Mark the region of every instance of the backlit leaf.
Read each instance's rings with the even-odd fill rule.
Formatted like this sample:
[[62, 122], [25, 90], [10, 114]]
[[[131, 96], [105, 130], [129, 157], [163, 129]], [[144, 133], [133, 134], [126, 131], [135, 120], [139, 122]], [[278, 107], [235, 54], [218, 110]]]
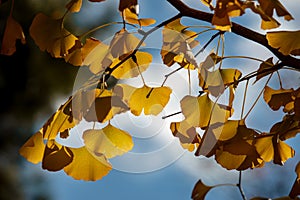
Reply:
[[62, 23], [63, 23], [62, 19], [53, 19], [39, 12], [34, 18], [29, 31], [32, 38], [42, 51], [47, 51], [54, 57], [58, 58], [66, 56], [68, 54], [68, 50], [73, 47], [77, 38], [63, 27]]
[[258, 75], [256, 77], [255, 83], [256, 82], [267, 75], [271, 73], [263, 72], [266, 70], [270, 69], [274, 66], [273, 61], [273, 57], [272, 57], [270, 58], [269, 58], [265, 61], [261, 63], [258, 70], [257, 71]]
[[267, 41], [268, 39], [268, 44], [272, 47], [278, 49], [278, 51], [285, 55], [293, 54], [294, 55], [300, 55], [300, 31], [278, 31], [274, 32], [268, 32], [266, 35]]
[[119, 96], [113, 96], [111, 91], [107, 90], [102, 90], [99, 96], [97, 96], [94, 100], [87, 113], [84, 117], [88, 122], [92, 121], [96, 122], [97, 121], [102, 123], [113, 118], [114, 115], [127, 111], [129, 109], [128, 107], [122, 100]]
[[272, 160], [276, 164], [283, 165], [286, 160], [293, 157], [295, 153], [293, 149], [288, 145], [279, 139], [278, 140], [276, 135], [272, 136], [271, 134], [271, 136], [267, 136], [256, 139], [255, 144], [257, 151], [260, 155], [260, 156], [264, 161], [268, 162]]
[[294, 18], [291, 15], [280, 2], [279, 0], [258, 0], [259, 4], [260, 4], [261, 8], [265, 13], [267, 15], [271, 17], [273, 16], [273, 12], [276, 11], [276, 14], [281, 17], [282, 16], [284, 16], [284, 19], [287, 20], [291, 20]]
[[144, 110], [144, 114], [147, 115], [157, 115], [161, 112], [168, 102], [172, 91], [169, 87], [149, 87], [145, 85], [141, 88], [137, 88], [132, 94], [129, 101], [129, 106], [132, 113], [133, 114], [137, 116], [141, 114], [142, 110]]
[[0, 54], [7, 55], [12, 55], [16, 50], [16, 40], [20, 39], [22, 43], [23, 44], [27, 43], [26, 42], [24, 33], [22, 28], [20, 24], [11, 16], [9, 16], [6, 22], [6, 25], [2, 41], [1, 49]]
[[222, 107], [218, 104], [216, 104], [212, 101], [210, 99], [207, 94], [206, 94], [199, 97], [187, 96], [184, 97], [180, 102], [183, 115], [185, 116], [185, 119], [191, 126], [203, 128], [207, 127], [209, 124], [213, 124], [217, 122], [225, 123], [227, 120], [231, 115], [231, 110], [227, 110]]
[[69, 148], [62, 145], [61, 145], [53, 140], [48, 140], [47, 144], [46, 145], [42, 162], [42, 168], [51, 171], [58, 171], [62, 169], [66, 166], [72, 162], [73, 158], [73, 154], [71, 150]]
[[[242, 120], [237, 121], [230, 121], [224, 124], [223, 129], [221, 132], [220, 137], [222, 142], [218, 144], [218, 148], [216, 150], [215, 160], [223, 167], [229, 170], [231, 169], [244, 170], [250, 168], [254, 168], [262, 166], [263, 162], [254, 145], [254, 139], [257, 134], [254, 130], [247, 127]], [[213, 132], [217, 132], [214, 129]]]
[[[140, 75], [140, 72], [144, 72], [149, 66], [149, 65], [152, 61], [152, 55], [146, 52], [138, 51], [137, 51], [134, 56], [136, 57], [133, 59], [132, 57], [128, 59], [112, 72], [112, 74], [115, 78], [119, 79], [123, 79], [132, 78], [137, 76]], [[120, 62], [120, 60], [118, 59], [114, 59], [113, 63], [109, 66], [109, 68], [113, 68], [114, 66]]]
[[205, 59], [201, 64], [200, 62], [200, 68], [210, 69], [210, 68], [214, 66], [222, 60], [222, 57], [221, 57], [217, 55], [213, 52], [211, 52]]
[[270, 133], [277, 134], [279, 135], [279, 139], [283, 141], [296, 136], [299, 132], [300, 134], [300, 121], [296, 119], [294, 115], [286, 115], [281, 122], [279, 122], [273, 125], [270, 131]]
[[123, 14], [124, 18], [128, 23], [133, 24], [137, 24], [141, 26], [148, 26], [154, 24], [156, 21], [154, 19], [150, 18], [143, 18], [139, 19], [137, 14], [133, 12], [132, 13], [132, 9], [127, 8], [123, 10]]
[[266, 86], [264, 92], [264, 98], [265, 102], [269, 105], [271, 109], [276, 110], [277, 110], [282, 106], [284, 106], [293, 101], [292, 95], [293, 89], [284, 89], [282, 88], [278, 90], [275, 90], [271, 88], [268, 86]]
[[181, 66], [188, 69], [194, 69], [198, 67], [198, 65], [191, 50], [200, 43], [194, 39], [198, 36], [195, 32], [187, 30], [188, 26], [183, 26], [180, 22], [180, 18], [171, 22], [164, 27], [163, 31], [163, 45], [161, 50], [161, 54], [163, 61], [167, 66], [171, 66], [176, 62]]
[[42, 133], [41, 132], [37, 132], [29, 138], [26, 142], [19, 150], [20, 155], [21, 155], [28, 160], [28, 161], [33, 163], [36, 164], [42, 161], [44, 152], [45, 146]]
[[194, 151], [198, 146], [201, 140], [199, 135], [196, 131], [195, 127], [192, 127], [186, 120], [179, 122], [172, 122], [170, 125], [170, 127], [172, 134], [180, 140], [182, 147], [190, 151]]
[[296, 179], [289, 194], [289, 197], [292, 199], [300, 199], [296, 197], [300, 195], [300, 182]]
[[298, 164], [296, 166], [295, 171], [297, 175], [297, 181], [299, 181], [300, 179], [300, 162], [298, 162]]
[[60, 107], [48, 120], [43, 126], [43, 129], [42, 127], [41, 131], [43, 134], [43, 138], [46, 139], [51, 140], [55, 139], [58, 133], [63, 132], [67, 129], [73, 128], [75, 126], [76, 122], [74, 118], [73, 117], [71, 107], [71, 99], [70, 97], [68, 101], [67, 101], [62, 105]]
[[133, 148], [133, 142], [131, 136], [126, 132], [115, 127], [110, 124], [108, 124], [105, 128], [98, 130], [86, 130], [83, 135], [84, 142], [87, 148], [91, 151], [97, 154], [101, 154], [105, 155], [108, 159], [117, 156], [119, 156], [129, 151]]
[[67, 9], [71, 12], [79, 12], [81, 8], [82, 4], [82, 0], [71, 0], [66, 6]]
[[138, 1], [136, 0], [120, 0], [119, 3], [119, 10], [121, 13], [124, 9], [129, 8], [136, 7], [138, 5]]
[[234, 17], [244, 15], [243, 2], [239, 0], [225, 0], [227, 1], [221, 0], [217, 0], [215, 10], [214, 15], [212, 19], [212, 24], [216, 26], [216, 28], [222, 31], [228, 31], [232, 28], [231, 27], [230, 17]]
[[115, 34], [110, 44], [110, 52], [113, 57], [113, 58], [124, 57], [125, 55], [130, 53], [136, 48], [140, 41], [133, 33], [131, 33], [124, 29], [121, 30]]
[[101, 179], [103, 176], [107, 175], [112, 168], [111, 164], [108, 162], [104, 155], [100, 154], [96, 154], [90, 151], [85, 147], [83, 146], [84, 147], [76, 148], [69, 148], [73, 154], [73, 160], [69, 165], [64, 168], [65, 173], [77, 180], [94, 181]]
[[196, 183], [196, 184], [193, 189], [191, 198], [194, 200], [204, 200], [206, 195], [207, 195], [207, 193], [214, 187], [212, 186], [208, 186], [203, 183], [201, 179]]

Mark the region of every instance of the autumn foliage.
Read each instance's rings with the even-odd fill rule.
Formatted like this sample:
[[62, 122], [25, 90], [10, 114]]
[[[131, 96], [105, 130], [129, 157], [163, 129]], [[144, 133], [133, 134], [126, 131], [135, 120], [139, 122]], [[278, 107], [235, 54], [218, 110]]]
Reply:
[[[204, 0], [198, 1], [210, 8], [211, 14], [190, 8], [179, 0], [167, 0], [172, 5], [179, 10], [179, 14], [148, 29], [143, 28], [157, 23], [153, 18], [139, 18], [137, 0], [120, 0], [119, 11], [122, 21], [101, 25], [89, 32], [77, 36], [63, 26], [65, 17], [81, 10], [82, 0], [71, 0], [65, 5], [66, 11], [59, 19], [39, 13], [35, 16], [29, 30], [30, 36], [41, 50], [48, 52], [53, 58], [60, 58], [75, 66], [88, 68], [93, 75], [72, 95], [20, 149], [20, 154], [32, 163], [42, 162], [42, 168], [51, 171], [64, 170], [66, 174], [76, 179], [95, 181], [108, 174], [113, 167], [108, 160], [114, 157], [120, 156], [133, 148], [133, 142], [130, 133], [113, 126], [109, 121], [116, 115], [127, 111], [138, 117], [142, 112], [146, 115], [158, 115], [168, 103], [173, 89], [164, 85], [165, 81], [159, 86], [152, 86], [144, 80], [143, 74], [153, 62], [151, 53], [140, 48], [146, 46], [145, 39], [155, 31], [160, 31], [162, 35], [160, 54], [165, 67], [177, 66], [178, 68], [165, 78], [180, 70], [193, 71], [198, 73], [199, 96], [189, 94], [180, 100], [180, 109], [184, 120], [170, 123], [170, 132], [181, 141], [182, 147], [198, 156], [214, 157], [217, 163], [226, 169], [240, 171], [263, 167], [266, 162], [282, 165], [296, 154], [294, 149], [285, 142], [300, 133], [300, 88], [283, 88], [280, 73], [281, 69], [300, 71], [300, 61], [297, 57], [300, 53], [300, 31], [268, 31], [281, 25], [278, 20], [293, 20], [292, 16], [279, 0], [242, 1], [238, 0]], [[264, 86], [258, 94], [273, 111], [282, 110], [286, 114], [281, 121], [275, 122], [269, 131], [263, 132], [247, 126], [246, 119], [258, 100], [256, 100], [248, 113], [244, 113], [245, 99], [248, 87], [264, 80]], [[224, 46], [226, 34], [236, 33], [241, 36], [267, 47], [275, 56], [263, 60], [244, 56], [226, 56]], [[16, 51], [15, 43], [17, 39], [25, 44], [25, 36], [21, 26], [13, 17], [12, 12], [7, 19], [0, 54], [11, 55]], [[83, 121], [107, 124], [103, 129], [92, 128], [84, 131], [83, 136], [84, 146], [77, 148], [61, 145], [56, 138], [66, 138], [71, 134], [70, 130]], [[246, 11], [259, 16], [262, 30], [268, 30], [265, 36], [243, 27], [238, 29], [241, 25], [231, 22], [231, 18], [242, 16]], [[257, 69], [245, 75], [239, 68], [228, 68], [223, 61], [234, 58], [257, 61]], [[119, 24], [123, 27], [115, 33], [109, 44], [89, 36], [92, 32], [112, 24]], [[207, 186], [200, 180], [195, 186], [191, 197], [196, 200], [204, 199], [206, 194], [216, 186]], [[296, 168], [295, 182], [287, 199], [296, 197], [300, 192], [300, 169], [299, 164]], [[195, 26], [183, 25], [181, 21], [186, 16], [211, 23], [206, 26]], [[143, 83], [142, 88], [110, 80], [123, 80], [141, 76]], [[217, 38], [217, 45], [200, 63], [197, 57]], [[234, 105], [236, 89], [245, 90], [243, 103]], [[280, 85], [279, 90], [270, 86], [269, 81], [277, 75]], [[236, 105], [240, 105], [242, 112], [239, 119], [232, 118]], [[201, 41], [198, 36], [206, 32], [211, 33], [211, 40]], [[202, 135], [197, 132], [197, 128], [203, 129]], [[218, 100], [225, 95], [225, 103]], [[241, 82], [246, 82], [246, 87], [240, 86]], [[241, 184], [236, 185], [242, 191]], [[91, 1], [97, 3], [105, 0]]]

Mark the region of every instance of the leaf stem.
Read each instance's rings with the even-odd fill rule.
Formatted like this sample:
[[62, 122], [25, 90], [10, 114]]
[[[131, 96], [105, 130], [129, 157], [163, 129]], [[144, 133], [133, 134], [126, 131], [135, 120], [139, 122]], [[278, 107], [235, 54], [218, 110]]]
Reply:
[[247, 199], [243, 190], [242, 185], [242, 171], [239, 171], [239, 180], [237, 186], [239, 190], [243, 200], [247, 200]]
[[196, 57], [205, 50], [210, 43], [218, 36], [221, 34], [221, 31], [218, 32], [211, 36], [210, 40], [195, 54], [195, 58]]
[[167, 115], [162, 117], [162, 119], [165, 119], [176, 115], [182, 113], [182, 111], [178, 111], [178, 112]]
[[123, 22], [109, 22], [111, 23], [104, 24], [96, 27], [80, 35], [79, 38], [80, 40], [90, 34], [100, 29], [111, 25], [118, 24], [123, 24]]
[[244, 92], [243, 102], [242, 105], [242, 109], [240, 118], [243, 119], [244, 110], [246, 99], [248, 86], [249, 80], [247, 80]]
[[[12, 0], [11, 5], [10, 12], [9, 16], [10, 15], [11, 18], [12, 16], [12, 15], [14, 7], [14, 0]], [[1, 5], [1, 1], [0, 3]]]
[[251, 107], [245, 116], [244, 119], [246, 119], [255, 106], [258, 101], [264, 90], [264, 89], [269, 82], [273, 74], [273, 72], [269, 77], [265, 84], [265, 85], [260, 92], [254, 103], [253, 103]]
[[162, 84], [161, 83], [161, 87], [164, 86], [164, 85], [168, 78], [170, 76], [176, 72], [184, 68], [181, 66], [179, 67], [168, 74], [165, 75], [165, 78]]

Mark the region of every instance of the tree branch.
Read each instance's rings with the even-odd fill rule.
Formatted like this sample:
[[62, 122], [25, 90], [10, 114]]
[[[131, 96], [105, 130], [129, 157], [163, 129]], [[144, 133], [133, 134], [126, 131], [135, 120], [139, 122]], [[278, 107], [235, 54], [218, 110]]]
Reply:
[[[269, 45], [265, 35], [259, 33], [249, 29], [239, 24], [232, 22], [232, 24], [231, 31], [236, 34], [242, 37], [257, 43], [265, 47], [269, 50], [280, 60], [281, 60], [284, 66], [289, 66], [296, 69], [300, 69], [300, 59], [298, 59], [288, 55], [284, 55], [276, 49], [272, 47]], [[183, 16], [189, 17], [203, 21], [211, 23], [213, 16], [213, 14], [194, 9], [189, 7], [180, 0], [167, 0], [170, 4], [176, 8]]]

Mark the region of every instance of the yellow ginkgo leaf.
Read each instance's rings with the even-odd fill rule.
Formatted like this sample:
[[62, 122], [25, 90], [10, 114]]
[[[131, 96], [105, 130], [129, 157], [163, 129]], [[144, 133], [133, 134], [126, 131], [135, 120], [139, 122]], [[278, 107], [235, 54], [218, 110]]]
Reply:
[[264, 161], [268, 162], [272, 160], [275, 164], [282, 165], [290, 158], [291, 158], [295, 155], [295, 151], [288, 145], [279, 139], [277, 139], [277, 135], [266, 135], [266, 136], [258, 138], [255, 141], [255, 146], [260, 156]]
[[204, 200], [206, 195], [207, 195], [207, 193], [214, 187], [212, 186], [208, 186], [203, 183], [202, 180], [199, 180], [195, 185], [192, 192], [192, 196], [191, 196], [193, 200]]
[[218, 122], [223, 123], [227, 121], [227, 119], [232, 115], [231, 110], [224, 109], [224, 108], [210, 100], [208, 94], [206, 94], [199, 97], [187, 96], [182, 99], [180, 103], [181, 105], [182, 112], [185, 117], [185, 119], [191, 126], [203, 128], [207, 127], [209, 124], [213, 124]]
[[268, 32], [266, 35], [267, 41], [268, 39], [268, 44], [272, 47], [278, 49], [282, 54], [287, 55], [291, 54], [296, 55], [300, 55], [300, 32], [299, 30], [297, 31], [284, 31]]
[[68, 54], [68, 50], [73, 47], [77, 38], [63, 27], [63, 19], [53, 19], [45, 15], [46, 14], [39, 13], [34, 18], [29, 31], [32, 38], [42, 51], [47, 51], [54, 57], [58, 58], [66, 56]]
[[129, 101], [129, 106], [132, 113], [137, 116], [141, 114], [141, 113], [144, 108], [144, 114], [147, 115], [157, 115], [161, 112], [168, 102], [170, 98], [170, 95], [172, 91], [169, 87], [149, 87], [145, 85], [141, 88], [137, 88], [132, 94]]
[[79, 12], [81, 8], [82, 4], [82, 0], [71, 0], [66, 6], [67, 9], [71, 12]]
[[[114, 70], [111, 75], [118, 79], [123, 79], [132, 78], [137, 76], [141, 74], [140, 73], [145, 71], [149, 66], [149, 65], [152, 61], [152, 55], [149, 53], [145, 52], [137, 51], [134, 56], [134, 58], [132, 57], [128, 59]], [[114, 59], [113, 63], [108, 67], [111, 68], [112, 68], [116, 66], [120, 61], [119, 59]]]
[[100, 73], [100, 72], [105, 70], [105, 69], [107, 66], [112, 63], [106, 64], [105, 59], [108, 55], [109, 50], [109, 46], [103, 43], [96, 39], [92, 38], [88, 39], [87, 39], [85, 44], [81, 50], [82, 61], [82, 65], [84, 65], [88, 66], [91, 72], [95, 74]]
[[133, 141], [130, 135], [126, 132], [115, 127], [110, 124], [108, 124], [105, 128], [97, 130], [93, 129], [88, 130], [84, 131], [83, 137], [86, 148], [87, 148], [91, 151], [97, 154], [101, 154], [105, 155], [105, 157], [109, 159], [115, 157], [115, 156], [119, 156], [129, 151], [133, 148]]
[[281, 122], [279, 122], [273, 125], [270, 131], [270, 133], [279, 135], [279, 139], [283, 141], [296, 136], [299, 132], [300, 134], [300, 121], [296, 119], [295, 115], [286, 115]]
[[44, 152], [45, 146], [42, 133], [41, 132], [37, 132], [28, 139], [24, 145], [20, 148], [19, 153], [30, 162], [36, 164], [42, 161]]
[[16, 40], [19, 39], [21, 40], [22, 44], [25, 44], [26, 42], [24, 33], [22, 28], [20, 24], [11, 16], [9, 16], [6, 22], [6, 25], [2, 41], [0, 52], [0, 54], [7, 55], [12, 55], [16, 50]]
[[62, 145], [61, 145], [53, 140], [48, 140], [47, 144], [46, 145], [42, 162], [42, 168], [51, 171], [58, 171], [62, 169], [66, 166], [72, 162], [73, 158], [73, 154], [71, 150], [69, 148]]
[[108, 162], [104, 155], [100, 154], [96, 154], [90, 151], [85, 147], [84, 146], [80, 148], [69, 148], [73, 154], [73, 160], [68, 166], [64, 167], [64, 169], [65, 173], [77, 180], [94, 181], [101, 179], [103, 176], [107, 175], [112, 168], [111, 164]]
[[129, 8], [127, 8], [123, 10], [123, 16], [125, 20], [129, 23], [133, 24], [137, 24], [141, 26], [148, 26], [154, 24], [156, 21], [154, 19], [150, 18], [145, 18], [139, 19], [137, 14], [131, 11], [133, 10]]
[[71, 96], [48, 120], [43, 126], [41, 130], [44, 139], [46, 139], [50, 140], [55, 139], [58, 133], [63, 132], [67, 129], [73, 128], [75, 126], [76, 122], [76, 121], [73, 117], [72, 111], [71, 108]]

